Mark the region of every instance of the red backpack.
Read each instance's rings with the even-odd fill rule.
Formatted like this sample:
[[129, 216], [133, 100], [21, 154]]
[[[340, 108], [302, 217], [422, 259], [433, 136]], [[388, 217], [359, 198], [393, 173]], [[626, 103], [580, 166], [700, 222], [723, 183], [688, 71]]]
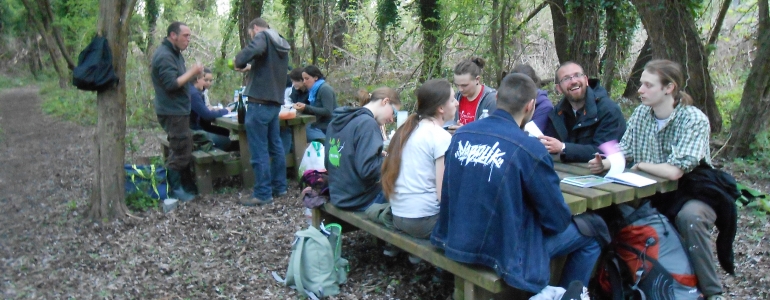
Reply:
[[668, 219], [647, 203], [635, 210], [627, 205], [619, 205], [624, 224], [617, 233], [600, 260], [594, 294], [600, 299], [624, 300], [628, 299], [673, 300], [704, 299], [697, 287], [697, 279], [693, 272], [689, 259], [677, 232]]

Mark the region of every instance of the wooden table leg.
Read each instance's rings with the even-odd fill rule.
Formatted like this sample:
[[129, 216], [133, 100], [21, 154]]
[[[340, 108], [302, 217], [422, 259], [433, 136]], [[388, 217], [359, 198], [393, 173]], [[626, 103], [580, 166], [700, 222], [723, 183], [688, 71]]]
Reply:
[[241, 167], [241, 173], [243, 181], [243, 188], [253, 188], [255, 181], [255, 176], [250, 162], [251, 156], [248, 144], [248, 142], [245, 129], [238, 132], [239, 140], [240, 155]]
[[304, 152], [308, 145], [307, 141], [306, 130], [305, 124], [297, 124], [291, 126], [293, 134], [293, 154], [295, 158], [295, 170], [298, 176], [302, 176], [302, 174], [299, 174], [299, 168], [302, 159], [304, 155]]

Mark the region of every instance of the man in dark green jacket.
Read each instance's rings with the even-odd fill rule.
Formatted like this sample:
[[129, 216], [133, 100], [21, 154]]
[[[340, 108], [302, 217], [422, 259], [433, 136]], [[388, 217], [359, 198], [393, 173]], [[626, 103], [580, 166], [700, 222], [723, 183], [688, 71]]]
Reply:
[[156, 115], [161, 126], [167, 134], [170, 152], [167, 162], [167, 173], [172, 196], [182, 201], [189, 201], [194, 198], [195, 184], [191, 169], [192, 154], [192, 135], [189, 125], [190, 111], [191, 107], [187, 84], [203, 71], [203, 66], [197, 64], [187, 71], [182, 53], [188, 46], [191, 34], [189, 27], [180, 22], [174, 22], [167, 28], [167, 37], [153, 54], [151, 70], [152, 81], [156, 96], [154, 100]]
[[621, 139], [626, 129], [626, 122], [618, 105], [611, 100], [606, 90], [599, 84], [598, 80], [589, 80], [581, 66], [573, 62], [566, 62], [557, 69], [555, 80], [557, 93], [565, 95], [549, 116], [549, 121], [544, 131], [544, 136], [539, 137], [549, 153], [554, 154], [559, 154], [562, 162], [587, 162], [593, 158], [595, 153], [599, 152], [598, 146], [608, 141]]

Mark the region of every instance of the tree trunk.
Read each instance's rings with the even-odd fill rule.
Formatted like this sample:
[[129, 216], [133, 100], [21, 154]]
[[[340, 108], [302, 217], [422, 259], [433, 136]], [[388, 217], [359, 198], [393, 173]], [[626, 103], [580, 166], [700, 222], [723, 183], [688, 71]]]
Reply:
[[627, 81], [625, 91], [624, 89], [623, 96], [624, 98], [633, 99], [638, 99], [638, 90], [640, 86], [640, 82], [641, 74], [645, 65], [652, 60], [652, 56], [651, 41], [648, 36], [632, 68], [632, 70]]
[[[357, 0], [340, 0], [337, 5], [340, 15], [334, 18], [336, 19], [332, 27], [332, 45], [336, 48], [344, 50], [345, 49], [344, 40], [345, 34], [349, 33], [348, 32], [348, 26], [349, 16], [354, 15], [354, 13], [349, 15], [349, 10], [355, 9], [357, 6]], [[335, 55], [338, 64], [343, 57], [341, 54]]]
[[100, 0], [100, 10], [97, 27], [97, 32], [108, 40], [113, 56], [113, 66], [116, 74], [120, 80], [118, 84], [97, 93], [97, 103], [98, 119], [95, 137], [96, 142], [94, 166], [95, 176], [90, 201], [90, 218], [97, 220], [105, 220], [121, 218], [128, 212], [125, 202], [124, 186], [125, 180], [123, 167], [125, 155], [126, 113], [126, 63], [129, 27], [129, 22], [134, 10], [135, 0]]
[[549, 2], [549, 7], [551, 12], [553, 25], [554, 44], [558, 59], [560, 64], [568, 61], [567, 47], [569, 40], [568, 33], [569, 31], [567, 23], [565, 0], [553, 0]]
[[[398, 18], [398, 4], [396, 0], [382, 0], [377, 2], [376, 19], [376, 23], [378, 34], [378, 40], [377, 44], [374, 68], [372, 73], [377, 74], [381, 60], [382, 53], [386, 42], [386, 31], [392, 27], [394, 23]], [[375, 77], [371, 77], [370, 84], [375, 80]]]
[[303, 0], [303, 16], [307, 37], [310, 43], [311, 49], [311, 59], [314, 66], [319, 64], [319, 58], [324, 58], [323, 62], [328, 63], [331, 56], [332, 50], [331, 37], [332, 31], [330, 27], [330, 17], [333, 13], [334, 5], [335, 1], [325, 0]]
[[146, 44], [144, 52], [146, 58], [149, 66], [153, 52], [153, 48], [158, 19], [160, 10], [158, 0], [146, 0], [145, 17], [148, 23], [148, 30], [145, 43]]
[[46, 48], [49, 53], [52, 64], [59, 77], [59, 87], [64, 88], [68, 87], [69, 76], [65, 70], [60, 65], [61, 54], [58, 49], [51, 35], [47, 31], [40, 18], [35, 16], [43, 13], [33, 3], [28, 0], [21, 0], [27, 11], [29, 19], [30, 19], [45, 43]]
[[607, 42], [604, 53], [601, 59], [599, 68], [601, 71], [601, 80], [607, 93], [611, 95], [611, 91], [615, 74], [616, 63], [618, 59], [619, 51], [619, 39], [618, 35], [619, 31], [615, 28], [617, 21], [616, 11], [614, 6], [607, 6], [605, 10], [605, 22], [606, 38]]
[[291, 49], [291, 54], [290, 54], [292, 63], [295, 67], [299, 67], [301, 65], [301, 61], [299, 53], [297, 49], [296, 42], [296, 25], [298, 17], [299, 17], [300, 9], [298, 1], [290, 0], [283, 0], [284, 8], [284, 16], [287, 21], [287, 35], [286, 37]]
[[685, 91], [691, 95], [697, 107], [703, 111], [709, 119], [712, 132], [719, 132], [722, 127], [722, 119], [715, 101], [714, 91], [708, 67], [708, 58], [695, 25], [694, 17], [683, 3], [678, 1], [656, 0], [632, 0], [640, 15], [651, 41], [653, 57], [663, 59], [668, 59], [680, 63], [683, 69], [685, 80]]
[[261, 16], [263, 9], [264, 0], [244, 0], [240, 6], [240, 10], [238, 22], [239, 30], [239, 37], [241, 49], [245, 47], [251, 41], [251, 37], [248, 34], [248, 24], [254, 19]]
[[752, 155], [750, 145], [757, 141], [757, 136], [767, 130], [770, 116], [770, 22], [767, 18], [768, 14], [768, 0], [758, 0], [759, 26], [757, 40], [758, 47], [748, 76], [744, 87], [740, 105], [731, 126], [731, 141], [734, 143], [728, 154], [733, 157], [743, 157]]
[[68, 51], [66, 46], [63, 41], [59, 26], [54, 26], [54, 14], [52, 10], [51, 4], [49, 0], [39, 0], [38, 4], [43, 15], [43, 24], [47, 31], [51, 31], [58, 47], [67, 64], [67, 68], [73, 71], [76, 65]]
[[724, 0], [721, 7], [714, 25], [707, 41], [706, 46], [707, 56], [714, 50], [716, 46], [716, 42], [722, 27], [724, 19], [726, 15], [730, 5], [733, 2], [730, 0]]
[[423, 60], [420, 81], [424, 82], [429, 79], [441, 76], [442, 59], [444, 47], [441, 39], [442, 33], [441, 18], [440, 11], [437, 0], [420, 0], [419, 5], [420, 25], [421, 23], [423, 38]]
[[569, 42], [567, 48], [567, 59], [578, 63], [583, 69], [585, 74], [594, 77], [599, 75], [599, 30], [600, 8], [597, 0], [585, 0], [580, 2], [573, 2], [570, 8], [569, 27], [572, 29], [569, 35]]

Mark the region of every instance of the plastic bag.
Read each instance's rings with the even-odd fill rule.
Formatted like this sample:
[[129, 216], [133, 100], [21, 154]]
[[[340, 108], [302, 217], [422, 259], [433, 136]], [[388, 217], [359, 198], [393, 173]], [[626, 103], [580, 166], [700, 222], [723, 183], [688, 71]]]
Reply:
[[310, 143], [305, 151], [298, 170], [298, 179], [301, 179], [301, 176], [308, 170], [316, 170], [320, 171], [325, 170], [325, 166], [324, 162], [325, 158], [324, 145], [319, 142], [315, 141]]

